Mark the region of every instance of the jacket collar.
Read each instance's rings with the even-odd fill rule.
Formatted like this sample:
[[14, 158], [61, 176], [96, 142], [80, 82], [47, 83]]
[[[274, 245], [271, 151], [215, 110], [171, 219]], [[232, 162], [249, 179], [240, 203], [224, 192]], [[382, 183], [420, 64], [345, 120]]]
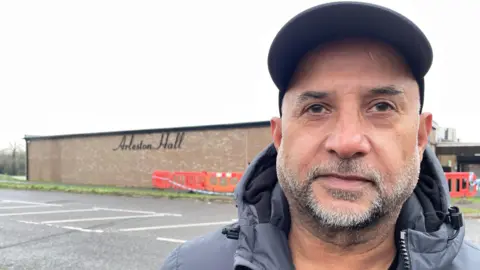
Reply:
[[[276, 151], [273, 144], [263, 150], [252, 162], [245, 172], [235, 191], [235, 199], [237, 204], [239, 220], [238, 225], [238, 245], [234, 262], [235, 269], [242, 267], [249, 269], [270, 269], [287, 270], [294, 269], [288, 244], [288, 234], [290, 227], [290, 215], [287, 201], [277, 181], [275, 166], [276, 162]], [[464, 237], [464, 227], [460, 228], [456, 234], [451, 225], [444, 221], [435, 232], [428, 232], [426, 228], [426, 219], [424, 208], [415, 192], [405, 203], [398, 220], [401, 224], [406, 237], [400, 242], [406, 247], [405, 251], [399, 250], [401, 257], [399, 261], [399, 269], [447, 269], [459, 251]], [[432, 150], [427, 147], [422, 162], [421, 174], [425, 174], [433, 178], [440, 187], [440, 199], [445, 209], [449, 206], [450, 202], [447, 183], [441, 167]]]

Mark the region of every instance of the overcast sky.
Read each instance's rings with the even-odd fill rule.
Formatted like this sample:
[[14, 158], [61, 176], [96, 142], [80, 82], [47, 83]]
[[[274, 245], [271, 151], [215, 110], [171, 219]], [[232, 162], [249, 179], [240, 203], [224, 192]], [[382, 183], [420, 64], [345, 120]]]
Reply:
[[[268, 120], [277, 114], [277, 91], [269, 77], [266, 59], [271, 40], [286, 21], [302, 10], [325, 1], [293, 1], [265, 0], [223, 1], [219, 0], [161, 1], [133, 1], [107, 0], [58, 1], [0, 1], [0, 149], [15, 140], [21, 142], [24, 135], [45, 135], [123, 130]], [[441, 126], [456, 128], [458, 137], [463, 141], [480, 142], [479, 78], [480, 46], [479, 40], [480, 12], [480, 1], [442, 1], [384, 0], [368, 2], [379, 3], [394, 9], [411, 18], [424, 30], [434, 49], [434, 64], [426, 79], [426, 95], [425, 110], [433, 113], [435, 119]]]

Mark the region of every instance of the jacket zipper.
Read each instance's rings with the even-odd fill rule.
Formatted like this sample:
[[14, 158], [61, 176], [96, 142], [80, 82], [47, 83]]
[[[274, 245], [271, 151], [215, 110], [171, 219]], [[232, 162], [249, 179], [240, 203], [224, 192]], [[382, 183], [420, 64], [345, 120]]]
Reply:
[[408, 250], [408, 245], [407, 234], [407, 230], [406, 232], [405, 230], [400, 232], [400, 253], [403, 259], [403, 265], [405, 270], [411, 270], [411, 265], [410, 256]]

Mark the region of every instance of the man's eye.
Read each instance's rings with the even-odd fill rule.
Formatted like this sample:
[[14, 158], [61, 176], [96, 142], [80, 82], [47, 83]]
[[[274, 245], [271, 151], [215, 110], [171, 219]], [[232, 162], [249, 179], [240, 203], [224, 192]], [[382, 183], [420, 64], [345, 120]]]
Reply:
[[386, 102], [381, 102], [376, 104], [375, 104], [372, 109], [372, 110], [380, 112], [384, 112], [389, 110], [393, 110], [394, 108], [393, 106]]
[[316, 114], [323, 113], [325, 111], [325, 107], [321, 105], [317, 104], [310, 106], [307, 111], [311, 113]]

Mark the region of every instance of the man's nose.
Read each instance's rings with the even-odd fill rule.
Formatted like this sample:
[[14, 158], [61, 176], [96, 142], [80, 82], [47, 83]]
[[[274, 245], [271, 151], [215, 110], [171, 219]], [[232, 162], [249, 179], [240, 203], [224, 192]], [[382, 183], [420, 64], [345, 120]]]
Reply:
[[330, 153], [338, 156], [338, 158], [345, 159], [360, 157], [365, 155], [371, 150], [371, 146], [365, 134], [365, 127], [362, 127], [362, 120], [351, 114], [337, 118], [333, 131], [329, 135], [325, 143], [326, 150]]

